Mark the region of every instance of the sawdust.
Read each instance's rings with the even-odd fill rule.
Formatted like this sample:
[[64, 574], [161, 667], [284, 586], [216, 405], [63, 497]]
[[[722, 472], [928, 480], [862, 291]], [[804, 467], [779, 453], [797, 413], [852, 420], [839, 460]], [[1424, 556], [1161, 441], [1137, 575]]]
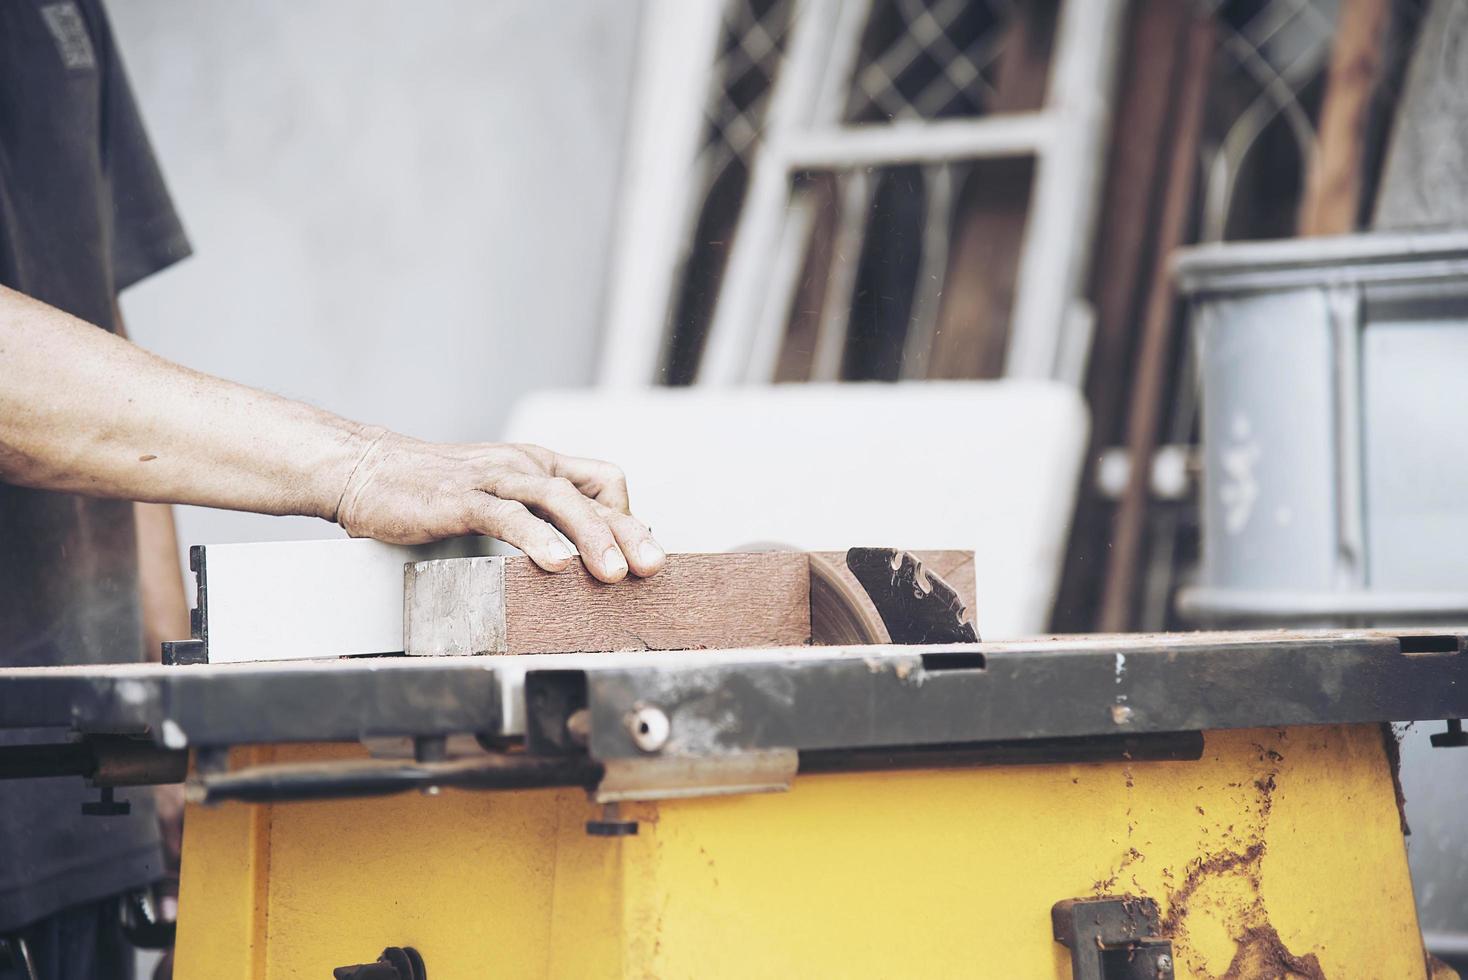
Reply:
[[[1284, 761], [1283, 753], [1255, 743], [1258, 760], [1266, 770], [1252, 781], [1254, 825], [1238, 833], [1230, 823], [1223, 834], [1234, 846], [1190, 861], [1180, 885], [1168, 888], [1168, 911], [1161, 924], [1163, 933], [1181, 941], [1179, 952], [1188, 962], [1189, 969], [1198, 977], [1213, 977], [1203, 963], [1186, 954], [1187, 920], [1195, 895], [1204, 884], [1226, 875], [1239, 876], [1246, 888], [1246, 895], [1232, 900], [1226, 910], [1236, 948], [1227, 970], [1217, 980], [1326, 980], [1316, 954], [1297, 955], [1286, 947], [1270, 920], [1263, 899], [1261, 877], [1262, 861], [1267, 851], [1266, 835], [1272, 811], [1278, 775]], [[1231, 783], [1230, 788], [1244, 789], [1248, 783]]]
[[[1262, 894], [1261, 871], [1267, 848], [1266, 836], [1285, 753], [1260, 743], [1253, 743], [1259, 765], [1252, 779], [1227, 784], [1239, 792], [1238, 807], [1251, 818], [1218, 828], [1200, 827], [1204, 835], [1216, 830], [1223, 848], [1200, 855], [1180, 869], [1163, 868], [1159, 871], [1167, 894], [1166, 914], [1160, 922], [1161, 934], [1174, 939], [1175, 954], [1187, 962], [1190, 973], [1206, 980], [1325, 980], [1318, 958], [1312, 951], [1299, 956], [1286, 946], [1268, 917]], [[1190, 947], [1187, 921], [1196, 897], [1206, 905], [1208, 919], [1221, 914], [1236, 947], [1225, 973], [1218, 975]], [[1132, 866], [1146, 860], [1146, 855], [1136, 847], [1128, 847], [1113, 870], [1090, 886], [1094, 895], [1111, 895]], [[1236, 876], [1244, 887], [1235, 889], [1225, 905], [1215, 905], [1218, 899], [1198, 891], [1209, 882], [1228, 876]], [[1125, 787], [1131, 789], [1135, 783], [1130, 765], [1121, 767]], [[1126, 810], [1128, 840], [1135, 831], [1130, 798]], [[1207, 817], [1204, 808], [1194, 805], [1200, 817]], [[1129, 883], [1139, 889], [1135, 873]], [[1283, 741], [1288, 733], [1276, 732]]]
[[1458, 974], [1450, 965], [1430, 953], [1425, 953], [1425, 964], [1428, 980], [1457, 980]]
[[1274, 927], [1267, 922], [1247, 928], [1237, 939], [1238, 948], [1227, 970], [1219, 980], [1327, 980], [1315, 953], [1298, 956], [1290, 952], [1284, 945]]
[[[1121, 874], [1135, 862], [1145, 861], [1145, 856], [1134, 847], [1129, 847], [1116, 867], [1107, 878], [1097, 880], [1091, 887], [1093, 894], [1099, 896], [1108, 894], [1115, 886]], [[1130, 896], [1118, 896], [1126, 898]]]
[[1405, 813], [1405, 797], [1400, 777], [1400, 741], [1391, 723], [1381, 723], [1381, 730], [1383, 745], [1389, 765], [1401, 831], [1404, 837], [1410, 836], [1411, 832]]
[[1205, 882], [1219, 876], [1239, 871], [1247, 877], [1257, 894], [1259, 883], [1259, 863], [1265, 852], [1266, 844], [1262, 839], [1241, 852], [1225, 852], [1198, 859], [1190, 863], [1188, 872], [1181, 886], [1176, 889], [1169, 889], [1169, 911], [1162, 921], [1163, 932], [1171, 934], [1183, 930], [1183, 923], [1189, 910], [1189, 904], [1197, 888]]

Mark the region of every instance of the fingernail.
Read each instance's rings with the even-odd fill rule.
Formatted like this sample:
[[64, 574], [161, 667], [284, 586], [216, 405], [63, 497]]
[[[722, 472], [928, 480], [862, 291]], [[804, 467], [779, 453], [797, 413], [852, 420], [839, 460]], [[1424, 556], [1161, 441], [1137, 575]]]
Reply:
[[666, 556], [664, 551], [655, 542], [647, 541], [640, 546], [639, 553], [641, 562], [646, 566], [653, 566], [661, 564]]
[[547, 550], [551, 561], [557, 563], [565, 562], [572, 558], [572, 553], [565, 544], [557, 540], [550, 545]]
[[605, 570], [610, 574], [623, 573], [627, 571], [627, 564], [619, 548], [614, 546], [606, 549], [603, 555], [603, 562]]

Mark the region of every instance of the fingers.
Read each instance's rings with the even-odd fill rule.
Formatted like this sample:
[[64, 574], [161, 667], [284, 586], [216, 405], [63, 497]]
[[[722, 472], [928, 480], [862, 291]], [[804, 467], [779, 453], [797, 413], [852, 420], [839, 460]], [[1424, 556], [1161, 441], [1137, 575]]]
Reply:
[[653, 576], [662, 569], [666, 560], [665, 552], [654, 540], [650, 529], [638, 519], [608, 506], [600, 503], [594, 505], [610, 528], [633, 573], [640, 577]]
[[[496, 480], [491, 490], [495, 496], [518, 502], [551, 522], [576, 545], [588, 570], [599, 580], [610, 583], [622, 580], [628, 573], [630, 564], [608, 519], [616, 513], [586, 497], [569, 479], [558, 477], [549, 478], [524, 474], [509, 474]], [[645, 566], [641, 556], [634, 554], [634, 560], [641, 566]]]
[[552, 454], [550, 475], [567, 478], [585, 495], [624, 515], [630, 515], [630, 504], [625, 476], [619, 467], [605, 461]]
[[572, 563], [574, 556], [550, 525], [532, 514], [523, 504], [513, 500], [506, 500], [485, 494], [476, 494], [472, 505], [474, 530], [500, 539], [520, 549], [542, 569], [552, 572], [564, 571]]

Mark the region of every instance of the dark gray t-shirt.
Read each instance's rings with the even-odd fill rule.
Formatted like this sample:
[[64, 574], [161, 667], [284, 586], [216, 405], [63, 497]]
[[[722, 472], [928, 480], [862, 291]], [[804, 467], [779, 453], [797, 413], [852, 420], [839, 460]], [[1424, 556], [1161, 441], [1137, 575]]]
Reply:
[[[108, 330], [116, 331], [116, 292], [189, 254], [189, 246], [159, 173], [99, 0], [0, 0], [0, 282]], [[0, 483], [0, 664], [11, 666], [135, 661], [143, 658], [132, 504], [25, 489]], [[85, 817], [78, 808], [91, 794], [78, 778], [0, 782], [0, 934], [65, 908], [146, 884], [162, 875], [156, 821], [149, 790], [124, 791], [134, 808], [129, 817]], [[0, 741], [55, 740], [66, 733], [0, 730]], [[6, 709], [0, 688], [0, 721]]]

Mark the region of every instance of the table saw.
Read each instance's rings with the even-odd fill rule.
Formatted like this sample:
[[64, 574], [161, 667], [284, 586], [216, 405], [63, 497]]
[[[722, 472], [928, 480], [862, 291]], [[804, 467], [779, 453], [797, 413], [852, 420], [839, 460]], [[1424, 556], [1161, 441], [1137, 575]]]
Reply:
[[[1456, 633], [1356, 631], [1124, 635], [981, 643], [956, 591], [904, 552], [853, 548], [846, 570], [811, 577], [811, 642], [798, 645], [548, 654], [387, 656], [0, 670], [0, 725], [55, 730], [52, 743], [0, 749], [0, 775], [91, 779], [102, 815], [147, 784], [189, 779], [176, 970], [182, 980], [817, 976], [954, 977], [1450, 977], [1424, 957], [1408, 875], [1390, 721], [1449, 722], [1438, 740], [1447, 750], [1464, 742], [1457, 720], [1468, 713], [1468, 640]], [[196, 617], [194, 644], [173, 650], [175, 660], [199, 659], [208, 625]]]

